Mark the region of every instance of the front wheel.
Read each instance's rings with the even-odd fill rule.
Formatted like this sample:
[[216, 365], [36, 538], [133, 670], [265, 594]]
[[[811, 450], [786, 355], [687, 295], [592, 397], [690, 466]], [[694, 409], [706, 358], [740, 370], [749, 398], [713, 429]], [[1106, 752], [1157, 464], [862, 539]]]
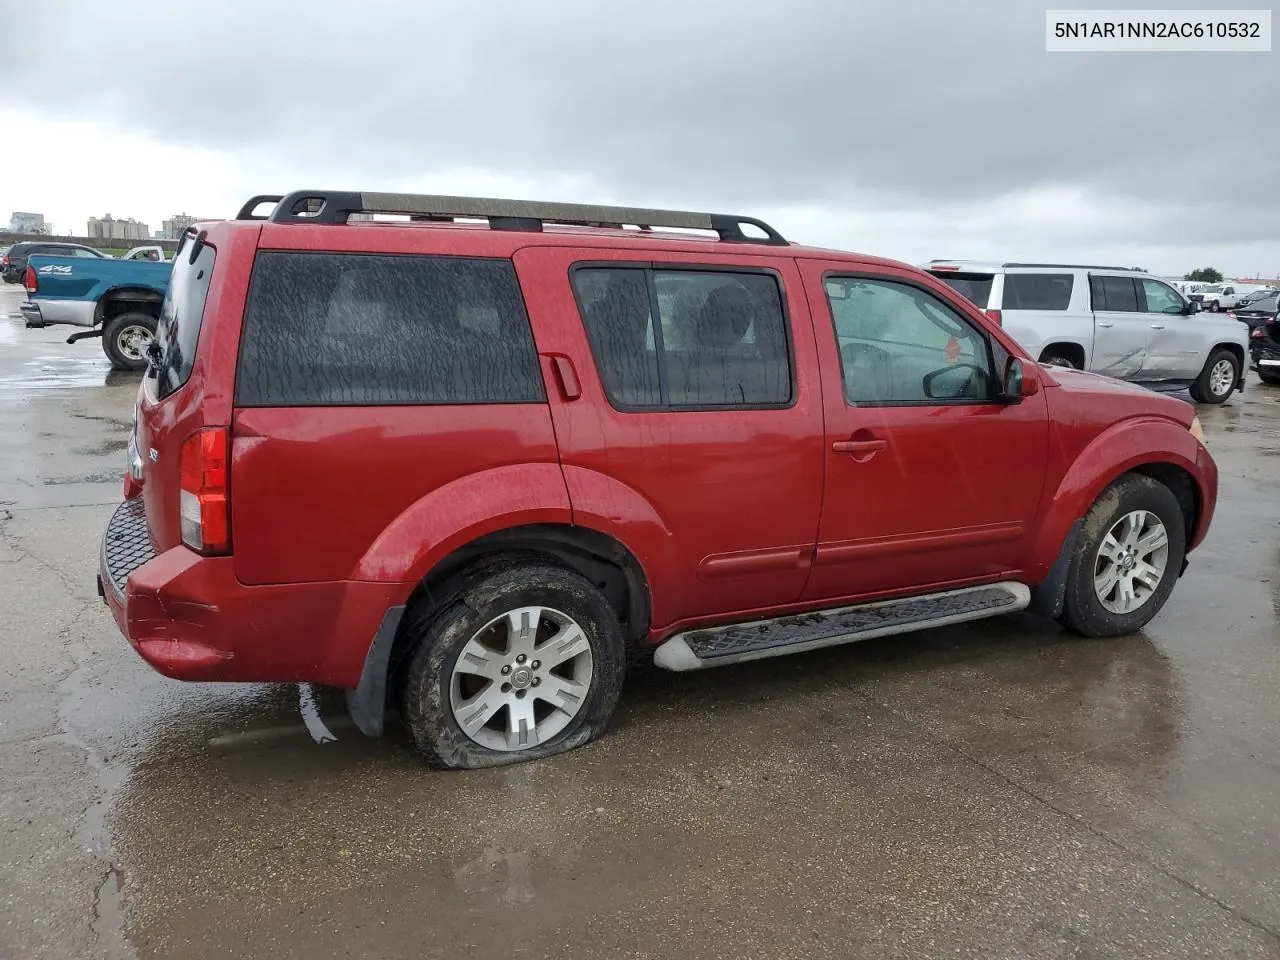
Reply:
[[1218, 312], [1220, 308], [1218, 300], [1210, 301], [1209, 308], [1209, 312]]
[[147, 364], [146, 349], [154, 338], [156, 327], [156, 318], [144, 313], [133, 312], [119, 315], [106, 323], [103, 333], [102, 342], [104, 352], [111, 362], [113, 369], [135, 372], [145, 371]]
[[1240, 378], [1240, 362], [1233, 352], [1223, 347], [1212, 352], [1199, 377], [1190, 387], [1189, 392], [1196, 403], [1221, 404], [1229, 398]]
[[411, 610], [406, 639], [416, 645], [403, 681], [403, 714], [413, 741], [429, 765], [442, 768], [481, 768], [551, 756], [576, 748], [601, 735], [618, 703], [625, 671], [626, 654], [620, 622], [605, 596], [591, 583], [568, 569], [523, 559], [489, 569], [469, 583], [442, 608]]
[[1138, 631], [1157, 614], [1167, 600], [1181, 571], [1185, 552], [1185, 522], [1179, 502], [1167, 486], [1145, 475], [1129, 474], [1103, 491], [1087, 515], [1069, 567], [1064, 614], [1068, 627], [1083, 635], [1093, 637], [1118, 636]]

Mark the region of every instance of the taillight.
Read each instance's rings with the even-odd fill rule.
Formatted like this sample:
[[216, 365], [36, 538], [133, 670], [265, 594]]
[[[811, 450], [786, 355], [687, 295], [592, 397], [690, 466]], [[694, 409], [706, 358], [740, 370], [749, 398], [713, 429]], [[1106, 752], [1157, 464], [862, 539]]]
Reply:
[[9, 254], [5, 253], [0, 258], [0, 267], [8, 267], [10, 264], [10, 259]]
[[997, 309], [988, 309], [984, 311], [986, 316], [998, 326], [1002, 326], [1002, 312]]
[[38, 284], [36, 272], [32, 266], [28, 265], [25, 271], [24, 280], [24, 287], [29, 294], [35, 294], [38, 290]]
[[1264, 325], [1260, 325], [1252, 330], [1251, 337], [1255, 339], [1265, 339]]
[[183, 442], [180, 460], [180, 513], [182, 542], [190, 548], [205, 555], [229, 553], [228, 428], [203, 428], [196, 431]]

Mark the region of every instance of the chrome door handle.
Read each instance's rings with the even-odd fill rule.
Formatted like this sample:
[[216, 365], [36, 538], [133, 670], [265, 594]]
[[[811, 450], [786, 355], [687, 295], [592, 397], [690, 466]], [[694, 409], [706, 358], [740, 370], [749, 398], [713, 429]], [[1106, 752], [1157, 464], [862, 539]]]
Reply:
[[1165, 329], [1165, 324], [1160, 324], [1153, 323], [1149, 325], [1152, 329], [1159, 330]]
[[1114, 326], [1113, 322], [1103, 321], [1099, 321], [1098, 324], [1099, 327], [1110, 328]]

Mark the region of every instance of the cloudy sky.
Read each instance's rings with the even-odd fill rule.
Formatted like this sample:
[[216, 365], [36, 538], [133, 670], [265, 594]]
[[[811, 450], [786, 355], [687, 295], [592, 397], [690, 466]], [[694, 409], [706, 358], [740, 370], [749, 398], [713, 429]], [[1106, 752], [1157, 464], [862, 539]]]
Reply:
[[[936, 257], [1094, 260], [1178, 273], [1210, 263], [1235, 276], [1280, 276], [1280, 54], [1049, 54], [1044, 51], [1044, 6], [1020, 0], [787, 0], [504, 0], [172, 2], [168, 0], [0, 0], [0, 90], [0, 221], [12, 210], [41, 211], [62, 231], [82, 233], [88, 215], [134, 216], [156, 228], [173, 212], [228, 217], [249, 194], [304, 188], [397, 189], [711, 209], [765, 217], [792, 239], [920, 261]], [[1088, 7], [1135, 8], [1143, 3], [1090, 0]], [[1198, 0], [1198, 8], [1249, 6]]]

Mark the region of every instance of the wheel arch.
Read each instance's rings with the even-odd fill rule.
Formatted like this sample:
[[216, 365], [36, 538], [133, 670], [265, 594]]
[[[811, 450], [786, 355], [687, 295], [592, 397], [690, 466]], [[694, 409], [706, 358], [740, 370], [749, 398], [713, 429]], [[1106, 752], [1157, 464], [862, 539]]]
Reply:
[[1141, 473], [1170, 486], [1187, 516], [1187, 551], [1202, 542], [1212, 516], [1217, 489], [1217, 469], [1209, 455], [1181, 423], [1157, 417], [1139, 417], [1120, 422], [1097, 436], [1078, 456], [1063, 475], [1043, 512], [1037, 535], [1028, 558], [1027, 571], [1032, 583], [1048, 577], [1073, 523], [1085, 515], [1102, 491], [1127, 473]]
[[144, 312], [158, 319], [164, 295], [150, 288], [125, 285], [121, 285], [110, 289], [99, 297], [95, 311], [95, 323], [104, 323], [123, 313], [132, 312]]
[[1042, 347], [1037, 358], [1039, 362], [1045, 362], [1046, 357], [1052, 355], [1065, 356], [1077, 362], [1077, 369], [1083, 370], [1087, 369], [1087, 351], [1083, 344], [1072, 340], [1054, 339]]

